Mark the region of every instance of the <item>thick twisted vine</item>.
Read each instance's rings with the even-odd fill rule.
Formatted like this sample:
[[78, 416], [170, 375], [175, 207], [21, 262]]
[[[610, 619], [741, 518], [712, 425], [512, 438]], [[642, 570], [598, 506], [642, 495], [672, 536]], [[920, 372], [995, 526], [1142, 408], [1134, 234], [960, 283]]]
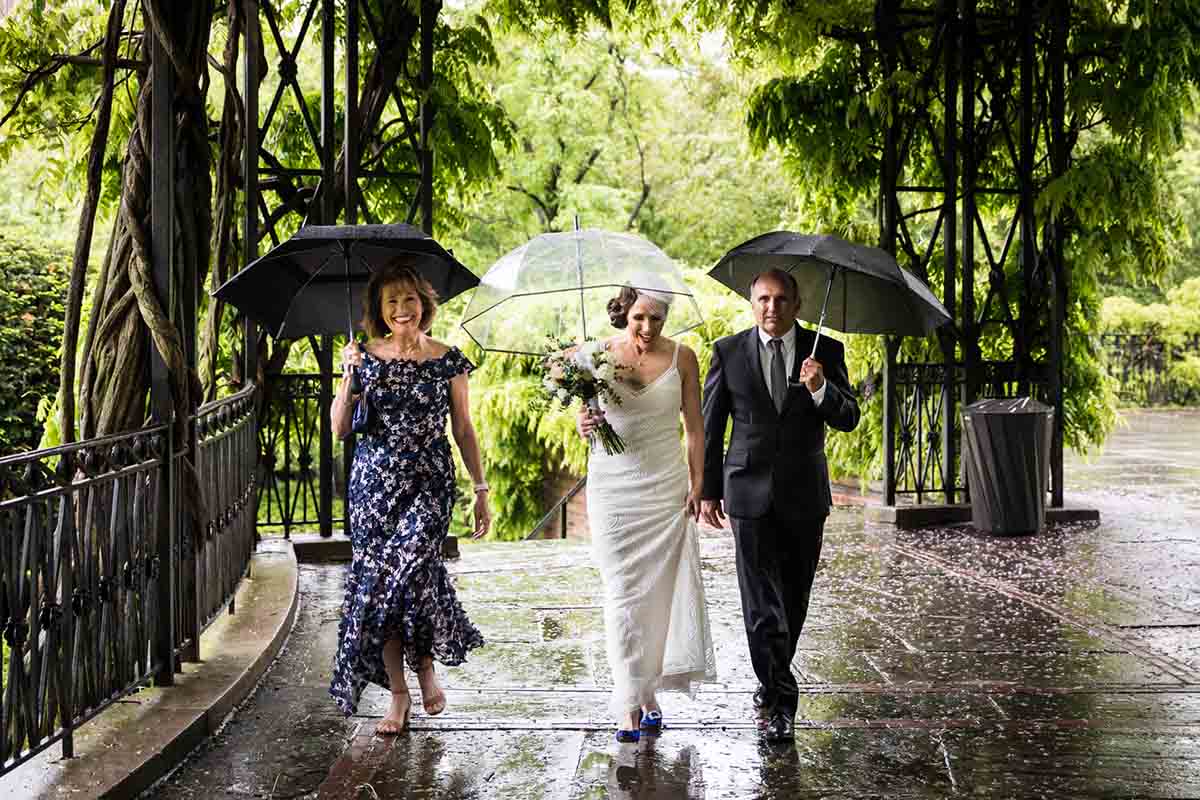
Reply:
[[122, 35], [126, 4], [125, 0], [116, 0], [110, 9], [103, 45], [101, 91], [88, 161], [86, 191], [77, 234], [67, 299], [61, 362], [59, 396], [59, 423], [62, 443], [75, 441], [75, 378], [79, 321], [101, 185], [104, 160], [108, 142], [120, 40]]
[[[149, 185], [151, 170], [149, 150], [151, 79], [147, 76], [139, 87], [134, 124], [129, 135], [123, 167], [121, 200], [109, 251], [96, 286], [80, 390], [81, 434], [86, 438], [138, 427], [145, 420], [145, 388], [149, 383], [149, 344], [152, 340], [167, 366], [176, 418], [184, 420], [198, 395], [197, 378], [188, 370], [180, 332], [155, 292], [151, 258]], [[210, 24], [210, 10], [204, 2], [180, 7], [165, 0], [144, 2], [148, 29], [162, 40], [175, 72], [174, 121], [176, 147], [176, 240], [169, 245], [174, 249], [178, 275], [205, 275], [208, 270], [211, 222], [211, 196], [210, 157], [203, 97], [208, 82], [203, 79]], [[179, 308], [173, 316], [181, 320], [185, 309]]]
[[[139, 427], [145, 420], [151, 344], [162, 357], [166, 367], [175, 421], [186, 421], [200, 394], [198, 378], [188, 365], [181, 329], [190, 310], [182, 307], [184, 292], [176, 292], [176, 308], [168, 308], [156, 290], [151, 254], [154, 247], [170, 247], [174, 254], [176, 286], [181, 286], [183, 276], [194, 275], [201, 281], [208, 272], [212, 224], [210, 156], [204, 100], [208, 85], [206, 63], [212, 9], [208, 3], [178, 4], [168, 0], [143, 0], [147, 30], [162, 41], [174, 72], [173, 125], [175, 152], [175, 234], [172, 242], [151, 242], [150, 183], [153, 166], [150, 159], [151, 99], [155, 90], [151, 69], [141, 82], [123, 164], [121, 196], [110, 245], [96, 286], [81, 376], [79, 397], [81, 438], [89, 438]], [[199, 511], [199, 484], [189, 462], [185, 467], [183, 501], [194, 520]], [[186, 425], [175, 425], [176, 445], [183, 448]]]
[[[220, 70], [225, 78], [225, 89], [219, 134], [219, 152], [216, 168], [215, 222], [212, 248], [214, 253], [211, 288], [215, 290], [235, 272], [239, 264], [239, 241], [236, 215], [240, 186], [245, 117], [244, 103], [239, 91], [236, 77], [239, 55], [239, 43], [245, 22], [244, 7], [241, 0], [229, 0], [227, 8], [227, 39]], [[218, 388], [218, 364], [223, 322], [225, 318], [225, 304], [214, 297], [210, 297], [201, 335], [200, 356], [204, 401], [215, 399]], [[232, 358], [230, 383], [241, 384], [241, 358]], [[259, 76], [265, 73], [265, 57], [261, 51], [247, 56], [260, 60]], [[225, 329], [235, 343], [237, 324]]]

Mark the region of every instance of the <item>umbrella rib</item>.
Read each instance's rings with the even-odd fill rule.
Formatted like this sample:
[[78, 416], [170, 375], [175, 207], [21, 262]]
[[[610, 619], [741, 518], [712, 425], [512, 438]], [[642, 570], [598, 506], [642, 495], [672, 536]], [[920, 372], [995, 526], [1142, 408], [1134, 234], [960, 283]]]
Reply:
[[297, 255], [293, 252], [274, 253], [270, 252], [256, 259], [237, 273], [216, 289], [210, 292], [210, 296], [219, 296], [220, 292], [227, 287], [244, 278], [243, 276], [252, 269], [261, 270], [261, 265], [271, 262], [278, 262], [283, 267], [287, 269], [294, 275], [298, 272], [302, 277], [306, 274], [289, 260]]
[[484, 347], [482, 343], [472, 334], [470, 330], [465, 328], [465, 323], [460, 323], [460, 325], [467, 334], [468, 336], [476, 346], [480, 347], [481, 350], [487, 351], [489, 348]]
[[[579, 288], [573, 287], [532, 292], [525, 292], [513, 293], [465, 318], [459, 324], [464, 325], [475, 320], [504, 303], [515, 299], [527, 297], [536, 297], [546, 295], [572, 293], [602, 288], [621, 288], [629, 284], [606, 283], [584, 286]], [[654, 291], [678, 296], [695, 298], [694, 293], [679, 291], [654, 289]], [[631, 286], [631, 288], [650, 288], [644, 287]]]
[[842, 286], [843, 291], [842, 292], [842, 330], [845, 330], [848, 325], [848, 306], [847, 297], [849, 280], [848, 275], [843, 275]]
[[[578, 287], [574, 286], [537, 291], [514, 292], [508, 295], [505, 300], [523, 297], [532, 297], [551, 294], [572, 293], [603, 288], [623, 288], [627, 286], [635, 289], [642, 288], [665, 294], [670, 294], [685, 297], [695, 297], [691, 291], [675, 291], [667, 289], [659, 289], [651, 287], [644, 287], [623, 283], [602, 283]], [[480, 284], [486, 286], [490, 288], [490, 284]]]
[[[581, 237], [581, 233], [578, 223], [578, 217], [576, 217], [575, 236], [576, 264], [577, 280], [579, 288], [579, 304], [582, 338], [585, 342], [587, 339], [587, 332], [583, 268], [581, 248], [582, 244]], [[603, 236], [600, 240], [602, 250], [604, 246]]]
[[[544, 357], [546, 353], [541, 353], [529, 351], [511, 350], [499, 348], [490, 348], [481, 346], [486, 352], [500, 353], [514, 355], [536, 357]], [[478, 341], [471, 337], [475, 341], [478, 345]]]
[[472, 322], [500, 305], [516, 296], [516, 295], [499, 300], [499, 301], [481, 310], [472, 316], [465, 319], [460, 322], [460, 326], [465, 327], [467, 323]]
[[284, 315], [283, 321], [280, 326], [275, 338], [280, 339], [284, 338], [283, 333], [287, 326], [287, 320], [292, 307], [300, 296], [329, 263], [335, 254], [330, 253], [321, 264], [309, 277], [296, 293], [295, 292], [289, 301], [288, 308]]

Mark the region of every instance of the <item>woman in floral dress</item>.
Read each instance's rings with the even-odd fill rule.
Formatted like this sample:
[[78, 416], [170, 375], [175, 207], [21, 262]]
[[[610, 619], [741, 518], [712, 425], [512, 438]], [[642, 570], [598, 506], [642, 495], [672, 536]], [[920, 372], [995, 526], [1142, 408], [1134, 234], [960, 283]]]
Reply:
[[426, 279], [401, 261], [376, 272], [367, 286], [363, 326], [370, 337], [365, 346], [351, 343], [343, 350], [344, 374], [331, 408], [333, 431], [342, 439], [350, 432], [357, 395], [351, 394], [350, 372], [356, 367], [373, 414], [369, 429], [358, 438], [347, 493], [353, 560], [348, 574], [331, 693], [344, 714], [354, 714], [364, 685], [372, 682], [391, 690], [391, 706], [376, 732], [393, 735], [406, 728], [412, 704], [405, 678], [405, 663], [417, 673], [425, 712], [432, 715], [443, 712], [447, 701], [434, 673], [433, 660], [449, 665], [462, 664], [468, 651], [483, 644], [483, 637], [463, 612], [441, 557], [455, 495], [454, 463], [446, 431], [446, 420], [474, 483], [475, 539], [486, 534], [490, 525], [490, 511], [478, 444], [469, 413], [468, 374], [474, 367], [462, 352], [427, 336], [436, 310], [436, 295]]

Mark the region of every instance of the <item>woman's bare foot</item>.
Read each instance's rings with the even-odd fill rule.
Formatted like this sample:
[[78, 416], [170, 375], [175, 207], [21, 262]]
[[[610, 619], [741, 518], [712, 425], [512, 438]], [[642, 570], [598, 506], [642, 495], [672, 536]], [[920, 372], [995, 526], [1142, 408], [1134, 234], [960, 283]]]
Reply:
[[396, 735], [405, 730], [408, 726], [412, 703], [410, 694], [406, 691], [400, 692], [393, 692], [391, 706], [388, 712], [377, 725], [376, 733], [382, 735]]
[[421, 688], [422, 702], [425, 712], [431, 716], [439, 715], [446, 709], [446, 697], [437, 680], [434, 670], [432, 660], [428, 660], [418, 672], [418, 680]]

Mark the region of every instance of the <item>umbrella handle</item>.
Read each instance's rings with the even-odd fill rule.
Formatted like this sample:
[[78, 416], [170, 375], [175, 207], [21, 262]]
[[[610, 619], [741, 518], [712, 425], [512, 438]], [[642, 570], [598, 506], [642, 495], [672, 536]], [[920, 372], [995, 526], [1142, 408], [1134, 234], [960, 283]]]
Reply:
[[826, 317], [827, 307], [831, 293], [833, 283], [838, 270], [836, 266], [831, 267], [830, 276], [828, 283], [816, 332], [811, 353], [809, 358], [815, 358], [817, 346], [820, 339], [823, 326]]
[[[350, 390], [353, 395], [361, 394], [363, 390], [363, 385], [359, 373], [358, 366], [351, 369], [350, 382]], [[348, 332], [348, 343], [355, 343], [355, 337], [352, 325]]]
[[[339, 242], [342, 252], [344, 268], [348, 331], [348, 342], [352, 344], [355, 340], [353, 322], [352, 295], [349, 270], [350, 250], [349, 245], [344, 242]], [[362, 393], [363, 387], [357, 366], [351, 370], [350, 383], [351, 393], [355, 395]]]

